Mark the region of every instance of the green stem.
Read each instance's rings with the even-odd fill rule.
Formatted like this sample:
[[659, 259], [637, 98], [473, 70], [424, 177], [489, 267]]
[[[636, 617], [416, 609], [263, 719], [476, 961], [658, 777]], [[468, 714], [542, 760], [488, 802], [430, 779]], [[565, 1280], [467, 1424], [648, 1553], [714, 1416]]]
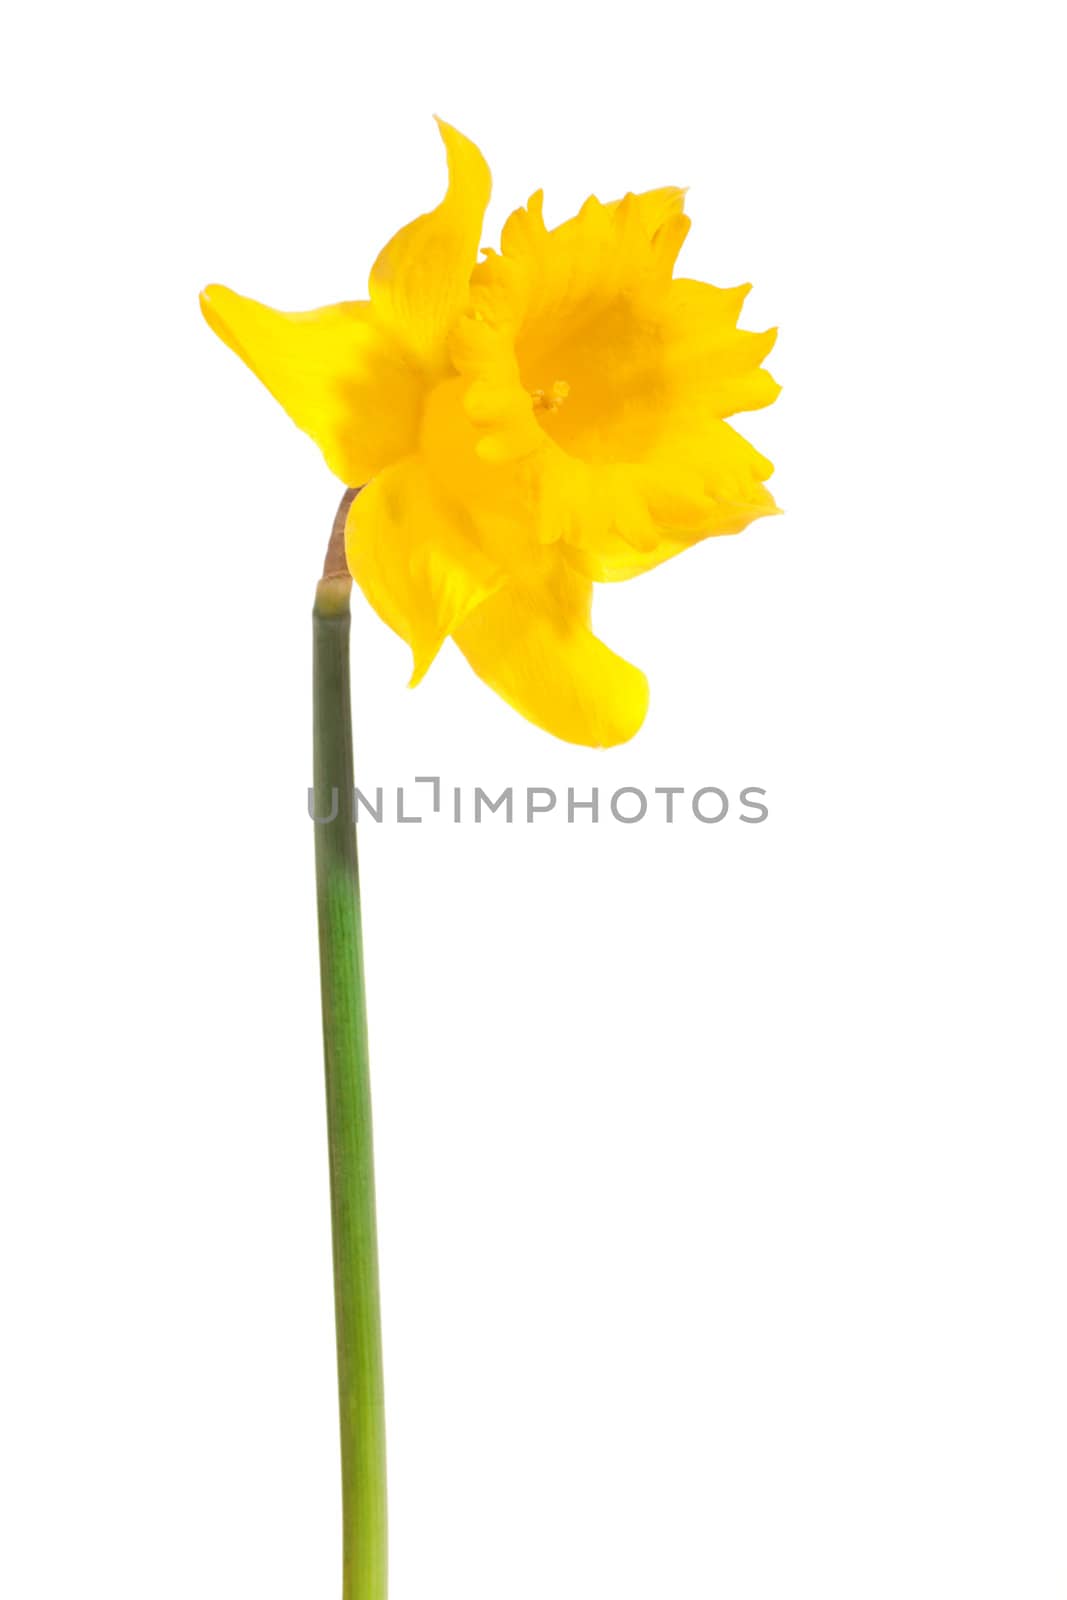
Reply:
[[387, 1589], [387, 1534], [384, 1406], [372, 1128], [356, 836], [350, 699], [348, 582], [335, 574], [319, 584], [313, 616], [314, 656], [314, 744], [315, 816], [327, 818], [337, 805], [332, 820], [315, 823], [317, 892], [327, 1105], [342, 1468], [343, 1554], [343, 1600], [385, 1600]]

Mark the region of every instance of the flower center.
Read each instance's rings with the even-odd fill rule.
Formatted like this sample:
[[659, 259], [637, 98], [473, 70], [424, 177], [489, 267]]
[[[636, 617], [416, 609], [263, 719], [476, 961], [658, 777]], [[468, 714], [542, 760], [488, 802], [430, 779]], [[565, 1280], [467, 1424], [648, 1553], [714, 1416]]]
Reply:
[[570, 385], [565, 379], [556, 379], [547, 391], [542, 388], [536, 388], [530, 391], [535, 411], [553, 412], [559, 409], [570, 393]]
[[[533, 414], [540, 427], [567, 453], [586, 460], [621, 461], [640, 459], [661, 430], [663, 386], [661, 341], [658, 327], [643, 305], [621, 296], [606, 303], [585, 302], [561, 315], [545, 309], [521, 329], [515, 347], [524, 387], [533, 400]], [[555, 377], [562, 371], [568, 374], [566, 382]]]

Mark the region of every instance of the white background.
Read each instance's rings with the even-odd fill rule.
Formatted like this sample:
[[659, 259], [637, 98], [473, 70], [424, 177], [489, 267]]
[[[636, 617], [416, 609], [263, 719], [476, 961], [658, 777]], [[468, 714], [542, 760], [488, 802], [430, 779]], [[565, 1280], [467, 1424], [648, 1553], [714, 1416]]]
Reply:
[[354, 631], [358, 767], [366, 787], [438, 772], [447, 784], [767, 788], [767, 824], [696, 824], [367, 827], [362, 842], [379, 1168], [395, 1600], [901, 1600], [1047, 1600], [1067, 1594], [1067, 1119], [1062, 1016], [1063, 261], [1052, 5], [647, 4], [184, 4], [22, 8], [4, 51], [3, 668], [2, 1360], [0, 1592], [14, 1600], [97, 1594], [112, 1600], [337, 1600], [339, 1511], [327, 1195], [312, 883], [308, 611], [338, 488], [303, 436], [201, 322], [195, 295], [212, 278], [286, 308], [360, 296], [379, 245], [443, 192], [436, 110], [481, 142], [496, 177], [486, 238], [541, 183], [555, 221], [590, 193], [687, 183], [694, 225], [681, 270], [722, 283], [754, 280], [746, 325], [779, 324], [780, 403], [742, 426], [775, 463], [784, 516], [601, 595], [602, 633], [650, 672], [653, 708], [634, 744], [606, 754], [558, 746], [496, 702], [450, 648], [418, 692], [406, 691], [407, 653], [359, 601]]

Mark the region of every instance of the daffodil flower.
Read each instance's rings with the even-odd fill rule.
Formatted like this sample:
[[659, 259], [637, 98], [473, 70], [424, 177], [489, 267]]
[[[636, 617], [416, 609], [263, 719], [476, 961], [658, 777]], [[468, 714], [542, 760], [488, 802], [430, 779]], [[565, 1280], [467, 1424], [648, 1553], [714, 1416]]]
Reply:
[[597, 747], [629, 740], [644, 720], [649, 695], [645, 675], [598, 639], [591, 629], [592, 584], [635, 577], [710, 535], [735, 533], [777, 508], [765, 484], [772, 466], [724, 420], [773, 401], [779, 388], [762, 366], [775, 334], [740, 331], [736, 323], [746, 293], [673, 276], [688, 226], [682, 189], [663, 188], [604, 204], [591, 197], [574, 218], [551, 230], [543, 222], [540, 193], [509, 217], [498, 250], [477, 261], [491, 174], [477, 146], [442, 122], [449, 184], [441, 205], [402, 228], [379, 254], [370, 275], [369, 299], [288, 315], [214, 285], [201, 296], [205, 318], [320, 447], [329, 466], [346, 485], [364, 486], [348, 512], [345, 539], [348, 568], [378, 613], [411, 647], [417, 683], [450, 635], [478, 675], [525, 717], [563, 739]]

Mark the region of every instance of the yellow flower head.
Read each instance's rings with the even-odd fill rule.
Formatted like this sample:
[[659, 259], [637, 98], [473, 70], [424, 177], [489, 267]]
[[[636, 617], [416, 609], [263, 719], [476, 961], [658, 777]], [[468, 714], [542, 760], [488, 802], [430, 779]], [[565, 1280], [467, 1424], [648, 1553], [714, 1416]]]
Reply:
[[779, 387], [761, 365], [775, 334], [742, 332], [735, 326], [747, 288], [725, 290], [672, 275], [688, 226], [681, 189], [665, 188], [603, 204], [592, 198], [561, 227], [545, 228], [539, 193], [507, 220], [498, 252], [476, 262], [491, 176], [478, 147], [445, 123], [439, 123], [448, 156], [449, 188], [439, 207], [404, 227], [383, 249], [370, 274], [369, 299], [296, 314], [281, 313], [215, 285], [200, 297], [207, 320], [321, 448], [331, 469], [348, 485], [366, 485], [349, 510], [345, 540], [350, 571], [380, 615], [411, 646], [417, 683], [450, 634], [480, 677], [523, 715], [563, 739], [594, 746], [616, 745], [635, 734], [648, 708], [645, 674], [610, 650], [590, 630], [592, 584], [636, 576], [710, 535], [736, 532], [777, 508], [765, 484], [772, 466], [723, 419], [773, 402]]

